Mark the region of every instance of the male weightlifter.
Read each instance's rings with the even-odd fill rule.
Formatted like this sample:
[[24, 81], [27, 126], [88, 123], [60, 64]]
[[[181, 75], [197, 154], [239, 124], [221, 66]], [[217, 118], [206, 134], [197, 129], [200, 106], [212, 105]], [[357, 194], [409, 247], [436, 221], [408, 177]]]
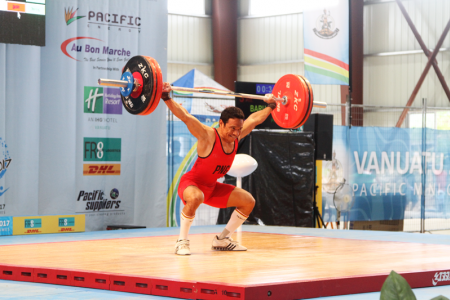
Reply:
[[221, 234], [215, 236], [212, 242], [212, 249], [226, 251], [247, 251], [246, 247], [231, 239], [232, 234], [248, 217], [255, 205], [255, 200], [249, 192], [231, 185], [216, 182], [218, 178], [223, 177], [229, 170], [236, 154], [239, 140], [249, 134], [257, 125], [262, 123], [276, 106], [276, 102], [270, 94], [265, 101], [269, 104], [266, 108], [252, 114], [244, 122], [244, 115], [241, 109], [234, 107], [228, 107], [221, 114], [218, 129], [214, 129], [203, 124], [170, 97], [171, 86], [168, 82], [163, 84], [162, 98], [173, 114], [186, 124], [192, 135], [198, 139], [197, 147], [198, 159], [191, 170], [182, 176], [178, 190], [178, 194], [185, 205], [181, 213], [180, 234], [175, 246], [175, 253], [179, 255], [190, 255], [188, 233], [198, 207], [202, 203], [219, 208], [236, 207], [229, 221]]

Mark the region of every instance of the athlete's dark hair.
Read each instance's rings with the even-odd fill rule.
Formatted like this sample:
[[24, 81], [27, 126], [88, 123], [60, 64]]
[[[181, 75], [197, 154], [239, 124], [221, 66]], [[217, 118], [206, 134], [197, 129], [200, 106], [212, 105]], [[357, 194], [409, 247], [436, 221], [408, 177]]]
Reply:
[[224, 125], [227, 123], [230, 118], [235, 118], [244, 120], [245, 117], [243, 112], [240, 108], [232, 106], [233, 107], [228, 107], [222, 111], [220, 118], [223, 121]]

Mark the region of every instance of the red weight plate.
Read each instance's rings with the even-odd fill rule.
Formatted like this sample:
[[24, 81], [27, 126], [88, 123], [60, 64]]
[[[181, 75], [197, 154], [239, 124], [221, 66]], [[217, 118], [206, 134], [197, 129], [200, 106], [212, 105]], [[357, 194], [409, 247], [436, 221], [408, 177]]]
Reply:
[[161, 99], [163, 84], [163, 77], [162, 72], [160, 66], [154, 58], [151, 58], [151, 59], [154, 63], [156, 69], [157, 75], [157, 82], [156, 99], [159, 103], [160, 98]]
[[124, 70], [133, 74], [140, 73], [142, 78], [143, 84], [141, 92], [124, 97], [125, 96], [121, 95], [122, 102], [125, 108], [128, 112], [132, 114], [139, 115], [146, 111], [152, 103], [152, 95], [154, 95], [156, 90], [155, 83], [155, 79], [152, 75], [153, 72], [151, 64], [142, 56], [134, 56], [125, 64]]
[[272, 112], [272, 116], [275, 122], [282, 128], [291, 129], [305, 122], [310, 111], [311, 102], [307, 99], [309, 96], [305, 82], [297, 75], [287, 74], [280, 78], [275, 85], [272, 92], [275, 97], [280, 98], [287, 96], [288, 102], [285, 106], [279, 101], [277, 102], [277, 106]]
[[153, 112], [159, 104], [161, 98], [162, 90], [163, 83], [162, 72], [159, 65], [156, 60], [151, 57], [146, 57], [151, 63], [152, 61], [152, 67], [156, 74], [156, 81], [155, 85], [156, 89], [155, 96], [152, 104], [149, 108], [144, 114], [147, 115]]
[[159, 102], [159, 99], [156, 98], [157, 92], [157, 88], [158, 82], [157, 84], [158, 78], [157, 71], [153, 61], [151, 58], [152, 57], [146, 57], [146, 59], [151, 65], [154, 75], [155, 80], [154, 89], [154, 93], [152, 97], [152, 102], [150, 106], [141, 114], [143, 115], [147, 115], [154, 111], [154, 110], [157, 106]]
[[313, 92], [312, 87], [310, 83], [306, 78], [306, 77], [300, 75], [296, 75], [302, 80], [303, 80], [306, 86], [308, 94], [308, 99], [310, 103], [310, 108], [306, 115], [305, 114], [305, 119], [298, 124], [294, 129], [296, 129], [302, 126], [306, 121], [309, 117], [311, 113], [313, 106]]
[[151, 57], [146, 56], [142, 56], [146, 61], [150, 67], [151, 71], [151, 75], [153, 79], [153, 87], [150, 102], [146, 109], [138, 115], [146, 115], [150, 114], [148, 112], [151, 108], [155, 101], [155, 96], [157, 88], [156, 89], [157, 84], [156, 81], [157, 79], [155, 67], [153, 63], [150, 58]]

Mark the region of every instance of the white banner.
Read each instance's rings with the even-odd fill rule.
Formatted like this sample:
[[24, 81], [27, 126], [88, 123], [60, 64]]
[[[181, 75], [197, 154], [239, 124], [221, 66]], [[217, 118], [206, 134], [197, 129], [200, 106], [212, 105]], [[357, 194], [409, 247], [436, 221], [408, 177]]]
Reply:
[[[322, 7], [304, 11], [304, 47], [305, 75], [312, 84], [324, 84], [349, 85], [349, 0], [336, 0], [330, 1], [320, 0], [324, 3]], [[314, 7], [318, 7], [319, 0]]]
[[0, 118], [5, 114], [6, 126], [0, 122], [0, 139], [7, 144], [12, 161], [0, 182], [4, 192], [0, 197], [0, 207], [3, 200], [6, 204], [6, 215], [37, 214], [41, 215], [64, 214], [86, 214], [86, 230], [103, 230], [108, 225], [127, 225], [165, 226], [166, 207], [165, 200], [167, 179], [165, 145], [166, 141], [165, 122], [165, 108], [162, 104], [149, 116], [133, 116], [123, 109], [118, 89], [97, 86], [98, 78], [120, 79], [122, 68], [131, 57], [138, 55], [152, 56], [166, 73], [167, 17], [167, 1], [134, 1], [107, 0], [95, 1], [55, 0], [46, 2], [46, 46], [42, 48], [26, 46], [0, 44], [0, 66], [6, 62], [1, 57], [8, 57], [5, 68], [1, 68], [0, 75], [12, 78], [4, 93], [0, 93], [0, 110], [4, 105]]

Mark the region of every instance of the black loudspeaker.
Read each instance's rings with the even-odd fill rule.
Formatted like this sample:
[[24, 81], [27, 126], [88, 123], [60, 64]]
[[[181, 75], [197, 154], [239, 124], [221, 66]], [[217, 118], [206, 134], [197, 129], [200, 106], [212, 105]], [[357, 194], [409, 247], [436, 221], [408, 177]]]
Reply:
[[332, 152], [333, 130], [333, 115], [323, 114], [311, 114], [306, 122], [303, 127], [303, 131], [307, 132], [314, 132], [315, 150], [315, 160], [332, 160]]

